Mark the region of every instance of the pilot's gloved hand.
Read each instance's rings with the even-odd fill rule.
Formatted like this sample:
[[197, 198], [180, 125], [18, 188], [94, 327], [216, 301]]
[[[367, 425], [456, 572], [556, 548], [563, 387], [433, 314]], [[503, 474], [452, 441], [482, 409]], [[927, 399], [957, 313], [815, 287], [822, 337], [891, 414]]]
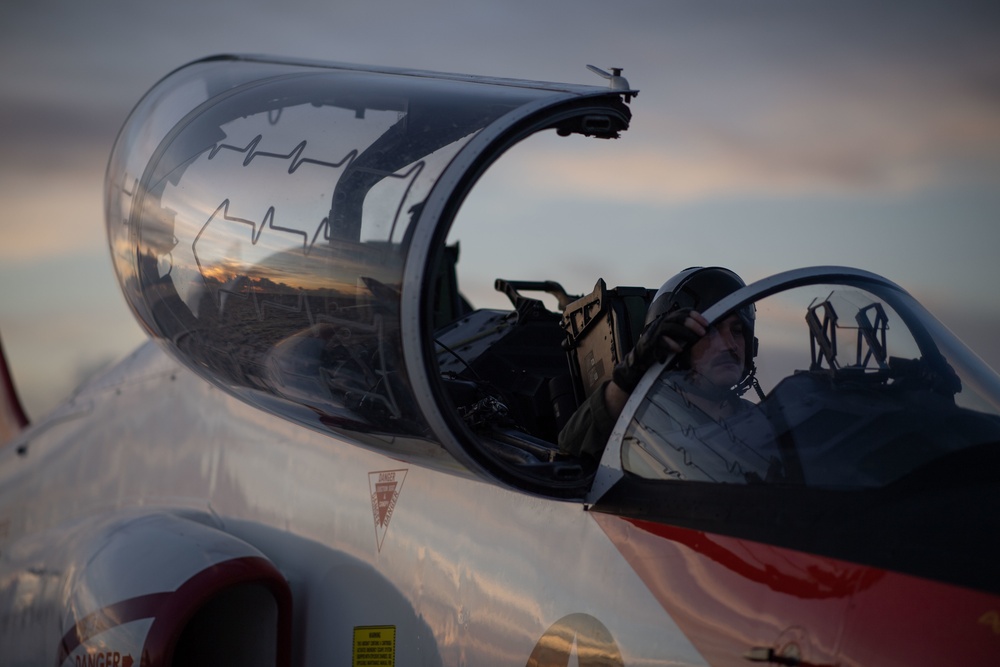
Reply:
[[692, 314], [692, 309], [680, 309], [662, 315], [651, 323], [642, 334], [634, 347], [614, 369], [612, 376], [613, 382], [626, 392], [630, 394], [647, 370], [656, 362], [663, 362], [671, 352], [676, 352], [679, 348], [695, 341], [704, 333], [704, 329], [698, 320], [693, 320], [696, 327], [702, 329], [700, 333], [685, 323]]

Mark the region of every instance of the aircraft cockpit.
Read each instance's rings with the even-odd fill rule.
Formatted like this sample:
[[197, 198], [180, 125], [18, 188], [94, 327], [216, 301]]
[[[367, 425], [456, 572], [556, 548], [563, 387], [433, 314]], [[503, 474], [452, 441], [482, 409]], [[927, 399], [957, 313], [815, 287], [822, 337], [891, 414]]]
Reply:
[[1000, 461], [1000, 378], [900, 287], [873, 273], [842, 267], [818, 267], [781, 273], [738, 290], [704, 312], [714, 328], [738, 312], [754, 311], [753, 358], [749, 379], [706, 401], [692, 375], [702, 371], [682, 353], [651, 369], [634, 390], [613, 432], [588, 496], [592, 511], [622, 516], [641, 525], [678, 525], [868, 564], [992, 590], [1000, 588], [993, 566], [998, 550], [982, 548], [980, 537], [998, 529], [996, 488]]
[[[741, 308], [755, 311], [752, 374], [730, 392], [741, 408], [723, 418], [705, 405], [685, 383], [692, 370], [682, 366], [679, 354], [651, 372], [637, 388], [610, 442], [587, 498], [597, 502], [622, 479], [675, 483], [801, 486], [830, 489], [879, 489], [892, 485], [925, 483], [962, 484], [965, 475], [980, 475], [1000, 453], [1000, 379], [901, 288], [875, 274], [843, 267], [819, 267], [788, 272], [746, 287], [706, 312], [715, 324]], [[612, 367], [632, 347], [642, 330], [643, 317], [655, 290], [638, 287], [608, 288], [601, 279], [588, 296], [569, 296], [557, 282], [497, 281], [496, 288], [510, 297], [512, 310], [474, 310], [434, 334], [442, 377], [459, 415], [481, 444], [509, 465], [548, 476], [551, 486], [586, 478], [590, 471], [583, 462], [562, 457], [553, 444], [568, 416], [609, 378]], [[562, 312], [548, 311], [529, 291], [546, 292], [553, 296]], [[980, 457], [982, 465], [963, 468]]]
[[756, 307], [755, 389], [740, 397], [745, 424], [694, 414], [670, 361], [649, 372], [633, 393], [596, 469], [559, 453], [556, 439], [567, 418], [604, 382], [637, 339], [654, 290], [642, 286], [610, 287], [596, 274], [593, 289], [572, 291], [545, 275], [494, 274], [492, 287], [506, 303], [481, 308], [459, 283], [461, 244], [448, 240], [452, 224], [478, 179], [509, 150], [535, 134], [612, 139], [628, 129], [635, 91], [616, 73], [610, 88], [223, 55], [192, 63], [167, 76], [141, 101], [121, 132], [108, 168], [106, 203], [110, 243], [123, 292], [144, 327], [180, 362], [230, 394], [277, 416], [411, 463], [497, 482], [533, 493], [584, 500], [599, 510], [621, 512], [665, 506], [658, 499], [685, 485], [737, 488], [881, 489], [914, 479], [951, 480], [959, 461], [993, 457], [1000, 427], [1000, 381], [901, 289], [879, 276], [852, 269], [802, 269], [753, 283], [705, 311], [713, 323], [738, 308]]
[[[785, 273], [741, 290], [740, 308], [755, 308], [753, 378], [738, 398], [740, 408], [721, 417], [697, 398], [688, 380], [697, 370], [679, 367], [680, 355], [636, 390], [635, 408], [612, 455], [620, 457], [624, 471], [645, 479], [741, 484], [770, 482], [832, 488], [880, 488], [917, 473], [943, 479], [951, 469], [945, 463], [954, 457], [991, 456], [1000, 437], [1000, 387], [995, 374], [985, 367], [913, 299], [895, 285], [875, 275], [851, 269], [822, 267]], [[710, 310], [723, 313], [736, 294]]]

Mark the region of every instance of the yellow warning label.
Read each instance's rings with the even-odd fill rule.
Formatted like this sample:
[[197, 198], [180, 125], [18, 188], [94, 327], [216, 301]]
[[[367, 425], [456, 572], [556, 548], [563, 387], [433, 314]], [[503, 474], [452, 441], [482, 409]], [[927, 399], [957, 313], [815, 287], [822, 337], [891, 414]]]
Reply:
[[353, 667], [395, 667], [395, 638], [396, 630], [395, 626], [367, 626], [354, 628], [353, 649]]

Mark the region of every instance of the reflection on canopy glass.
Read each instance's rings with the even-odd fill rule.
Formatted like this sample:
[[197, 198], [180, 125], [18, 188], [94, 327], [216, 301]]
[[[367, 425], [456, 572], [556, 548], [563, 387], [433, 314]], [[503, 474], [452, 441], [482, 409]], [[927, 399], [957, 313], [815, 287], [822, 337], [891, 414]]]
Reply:
[[[256, 401], [276, 396], [302, 408], [298, 418], [335, 427], [424, 435], [428, 431], [414, 403], [402, 363], [399, 314], [406, 250], [427, 197], [453, 158], [481, 130], [502, 115], [546, 93], [506, 86], [474, 87], [450, 81], [248, 62], [245, 84], [234, 81], [208, 63], [194, 66], [173, 89], [172, 103], [186, 91], [201, 100], [193, 113], [180, 114], [149, 154], [148, 162], [121, 171], [121, 208], [130, 221], [137, 275], [125, 282], [143, 292], [137, 303], [151, 303], [146, 320], [200, 369]], [[124, 275], [133, 268], [130, 261], [118, 264]]]

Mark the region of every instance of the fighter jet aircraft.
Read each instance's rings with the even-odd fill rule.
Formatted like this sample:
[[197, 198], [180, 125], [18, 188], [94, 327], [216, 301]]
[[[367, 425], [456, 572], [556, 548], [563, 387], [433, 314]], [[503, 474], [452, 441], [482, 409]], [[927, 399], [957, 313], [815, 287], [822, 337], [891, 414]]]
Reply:
[[559, 447], [559, 433], [640, 340], [659, 286], [609, 286], [597, 275], [591, 292], [574, 295], [546, 276], [496, 275], [507, 308], [477, 308], [458, 285], [459, 248], [448, 236], [460, 207], [479, 177], [514, 145], [543, 131], [611, 140], [627, 130], [636, 93], [616, 69], [605, 86], [570, 85], [247, 56], [220, 56], [193, 62], [162, 79], [136, 106], [114, 146], [107, 173], [106, 206], [110, 249], [124, 295], [151, 340], [118, 365], [89, 381], [50, 415], [26, 427], [12, 392], [5, 393], [7, 421], [15, 434], [0, 450], [0, 664], [111, 667], [175, 665], [528, 665], [931, 665], [1000, 663], [999, 493], [1000, 379], [901, 287], [860, 267], [802, 267], [732, 290], [703, 309], [711, 335], [738, 314], [737, 380], [724, 391], [739, 415], [714, 414], [692, 387], [693, 348], [658, 359], [636, 384], [597, 459]]

